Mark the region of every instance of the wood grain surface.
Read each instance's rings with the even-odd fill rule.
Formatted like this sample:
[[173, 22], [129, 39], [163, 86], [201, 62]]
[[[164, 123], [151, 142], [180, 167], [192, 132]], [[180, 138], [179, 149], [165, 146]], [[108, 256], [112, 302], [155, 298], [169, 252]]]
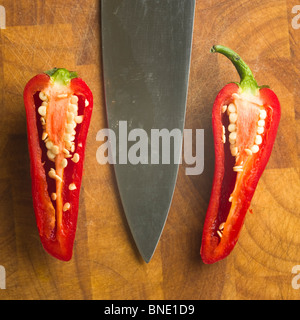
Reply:
[[[221, 0], [197, 0], [189, 93], [186, 120], [186, 129], [205, 129], [205, 170], [200, 176], [185, 176], [185, 164], [180, 166], [176, 190], [167, 222], [153, 259], [147, 265], [140, 257], [129, 230], [119, 197], [112, 166], [97, 164], [96, 152], [100, 144], [96, 139], [97, 131], [107, 127], [105, 109], [101, 65], [100, 0], [2, 0], [0, 4], [6, 8], [6, 28], [0, 32], [0, 263], [6, 269], [6, 290], [0, 290], [0, 299], [174, 299], [300, 299], [300, 290], [292, 288], [292, 267], [300, 264], [300, 186], [299, 181], [300, 159], [300, 94], [300, 30], [293, 29], [292, 24], [294, 2], [290, 0]], [[56, 66], [74, 70], [88, 83], [94, 94], [95, 104], [88, 139], [77, 231], [73, 259], [67, 263], [56, 260], [45, 252], [39, 240], [32, 204], [29, 156], [27, 147], [26, 120], [22, 94], [26, 82], [36, 74]], [[282, 119], [273, 152], [268, 165], [260, 181], [251, 205], [253, 214], [248, 213], [238, 244], [228, 258], [213, 265], [203, 265], [199, 254], [203, 224], [212, 186], [214, 155], [211, 121], [212, 104], [218, 92], [226, 83], [238, 80], [238, 76], [232, 65], [222, 56], [208, 53], [212, 44], [223, 44], [237, 51], [250, 66], [260, 85], [267, 84], [277, 93], [282, 106]]]

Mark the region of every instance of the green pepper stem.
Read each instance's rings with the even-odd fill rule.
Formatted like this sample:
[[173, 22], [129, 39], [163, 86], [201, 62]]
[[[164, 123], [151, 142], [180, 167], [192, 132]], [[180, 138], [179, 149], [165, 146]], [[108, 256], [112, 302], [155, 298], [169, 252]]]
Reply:
[[216, 52], [224, 55], [225, 56], [232, 62], [236, 69], [241, 79], [239, 85], [243, 92], [249, 92], [255, 95], [256, 94], [259, 87], [252, 73], [252, 72], [246, 63], [242, 60], [240, 56], [232, 50], [224, 46], [220, 45], [216, 45], [211, 48], [211, 52], [214, 53]]
[[54, 68], [50, 70], [45, 72], [48, 76], [49, 75], [52, 81], [61, 85], [65, 85], [64, 86], [68, 85], [71, 80], [78, 77], [76, 72], [71, 72], [66, 69], [62, 68]]

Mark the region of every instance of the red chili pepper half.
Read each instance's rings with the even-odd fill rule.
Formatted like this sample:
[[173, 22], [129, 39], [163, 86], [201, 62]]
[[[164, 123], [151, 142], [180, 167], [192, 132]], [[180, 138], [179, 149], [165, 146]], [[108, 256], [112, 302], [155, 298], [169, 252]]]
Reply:
[[275, 139], [281, 115], [280, 103], [274, 92], [265, 86], [259, 88], [250, 69], [240, 57], [230, 49], [223, 46], [217, 45], [212, 48], [210, 52], [218, 52], [229, 58], [236, 68], [241, 78], [241, 83], [229, 83], [220, 91], [213, 105], [212, 119], [215, 151], [215, 169], [211, 196], [205, 220], [200, 253], [204, 263], [211, 264], [223, 259], [230, 254], [238, 240], [245, 217], [259, 180], [269, 160]]
[[56, 68], [42, 74], [38, 74], [28, 82], [24, 90], [24, 101], [27, 119], [27, 130], [31, 169], [33, 203], [38, 229], [43, 246], [48, 253], [61, 260], [67, 261], [71, 259], [76, 230], [80, 190], [81, 184], [86, 140], [93, 107], [93, 97], [91, 91], [83, 80], [78, 78], [76, 73], [63, 69]]

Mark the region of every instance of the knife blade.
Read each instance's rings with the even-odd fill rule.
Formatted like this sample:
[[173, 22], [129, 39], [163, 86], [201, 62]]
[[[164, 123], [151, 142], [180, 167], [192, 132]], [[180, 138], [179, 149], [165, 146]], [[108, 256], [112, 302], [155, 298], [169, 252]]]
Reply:
[[121, 200], [128, 224], [138, 249], [146, 264], [150, 261], [155, 251], [167, 219], [175, 188], [181, 156], [182, 138], [178, 137], [178, 131], [182, 135], [185, 119], [191, 53], [195, 0], [103, 0], [101, 8], [102, 54], [105, 97], [108, 127], [116, 134], [116, 158], [114, 169]]

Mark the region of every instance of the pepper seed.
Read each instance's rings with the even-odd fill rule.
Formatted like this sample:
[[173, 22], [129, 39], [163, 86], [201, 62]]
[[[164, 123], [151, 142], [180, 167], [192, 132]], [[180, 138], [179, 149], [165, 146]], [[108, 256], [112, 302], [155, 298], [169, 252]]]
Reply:
[[254, 154], [258, 152], [259, 150], [259, 146], [257, 145], [253, 145], [251, 148], [252, 153]]
[[72, 182], [69, 186], [69, 190], [72, 191], [77, 189], [76, 185], [73, 183]]
[[47, 101], [48, 99], [47, 95], [43, 92], [41, 91], [39, 94], [39, 98], [43, 101]]
[[69, 210], [71, 206], [70, 203], [65, 203], [63, 207], [63, 211], [65, 212]]
[[250, 156], [252, 155], [252, 151], [249, 149], [245, 149], [246, 154]]
[[72, 159], [71, 159], [74, 163], [78, 163], [80, 159], [80, 157], [78, 153], [75, 153]]

